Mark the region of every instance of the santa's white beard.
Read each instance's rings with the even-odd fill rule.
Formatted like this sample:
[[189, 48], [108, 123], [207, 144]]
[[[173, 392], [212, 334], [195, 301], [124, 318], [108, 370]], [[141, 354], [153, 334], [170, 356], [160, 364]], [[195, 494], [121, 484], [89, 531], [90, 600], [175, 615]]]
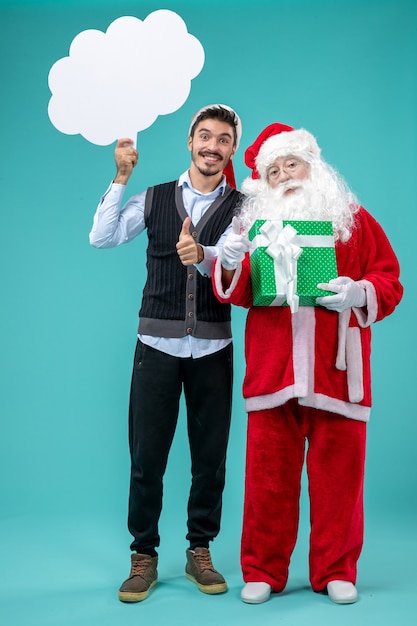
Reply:
[[[353, 214], [358, 210], [358, 206], [352, 193], [344, 187], [344, 182], [333, 175], [326, 181], [326, 176], [316, 177], [312, 171], [310, 178], [297, 181], [291, 180], [281, 184], [274, 189], [270, 188], [265, 181], [248, 181], [246, 191], [249, 195], [243, 203], [240, 215], [240, 220], [243, 229], [246, 233], [256, 219], [319, 220], [332, 221], [336, 240], [346, 241], [350, 236], [353, 225]], [[245, 183], [241, 189], [245, 194]]]
[[309, 181], [291, 181], [291, 182], [280, 185], [274, 189], [269, 189], [265, 199], [265, 204], [264, 208], [268, 218], [275, 217], [279, 219], [323, 219], [321, 215], [323, 211], [317, 198], [314, 198], [313, 190]]

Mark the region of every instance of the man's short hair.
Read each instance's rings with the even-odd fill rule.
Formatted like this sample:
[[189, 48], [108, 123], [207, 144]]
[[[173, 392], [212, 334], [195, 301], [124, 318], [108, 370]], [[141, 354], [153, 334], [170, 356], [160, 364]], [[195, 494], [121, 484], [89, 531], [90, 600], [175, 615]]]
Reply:
[[234, 140], [234, 146], [238, 146], [240, 136], [238, 136], [238, 130], [240, 126], [240, 120], [234, 111], [221, 105], [213, 105], [199, 111], [197, 115], [193, 120], [189, 132], [189, 136], [193, 137], [197, 126], [200, 122], [206, 119], [215, 119], [221, 122], [224, 122], [233, 128]]

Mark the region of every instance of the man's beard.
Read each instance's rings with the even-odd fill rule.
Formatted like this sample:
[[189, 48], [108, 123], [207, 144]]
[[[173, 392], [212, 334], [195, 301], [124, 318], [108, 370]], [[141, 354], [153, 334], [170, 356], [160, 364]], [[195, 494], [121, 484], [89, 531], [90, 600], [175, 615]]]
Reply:
[[358, 209], [354, 196], [344, 185], [343, 180], [336, 175], [330, 167], [324, 172], [320, 172], [323, 176], [318, 176], [316, 172], [311, 172], [311, 176], [307, 179], [299, 180], [290, 180], [277, 186], [274, 190], [264, 182], [259, 181], [258, 190], [244, 201], [240, 216], [243, 229], [247, 232], [255, 219], [296, 220], [315, 220], [332, 221], [336, 239], [347, 240], [350, 236], [354, 221], [354, 214]]
[[[192, 154], [192, 158], [194, 165], [199, 172], [204, 176], [210, 177], [218, 175], [226, 166], [228, 161], [225, 161], [224, 157], [220, 153], [201, 150], [200, 152]], [[198, 157], [203, 158], [204, 153], [213, 154], [219, 158], [219, 162], [211, 167], [203, 163], [201, 166], [198, 162]]]
[[222, 170], [222, 168], [220, 168], [216, 170], [204, 169], [201, 167], [195, 164], [196, 166], [196, 168], [199, 172], [201, 174], [204, 176], [205, 176], [209, 177], [218, 175]]

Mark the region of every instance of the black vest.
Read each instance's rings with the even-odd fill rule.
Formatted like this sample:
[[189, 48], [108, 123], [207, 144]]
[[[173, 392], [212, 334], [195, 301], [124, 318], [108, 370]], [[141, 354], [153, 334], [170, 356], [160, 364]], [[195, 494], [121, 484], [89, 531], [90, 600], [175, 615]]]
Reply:
[[[148, 236], [147, 261], [147, 278], [143, 292], [142, 304], [139, 313], [139, 333], [155, 336], [178, 338], [188, 335], [209, 339], [231, 338], [230, 305], [220, 303], [214, 296], [210, 278], [202, 276], [194, 265], [184, 266], [179, 259], [176, 248], [183, 221], [187, 216], [182, 199], [182, 188], [178, 186], [178, 180], [148, 188], [146, 196], [145, 219]], [[227, 185], [224, 195], [217, 198], [207, 210], [196, 227], [191, 223], [190, 230], [197, 243], [208, 246], [215, 245], [230, 223], [242, 196], [238, 192]]]

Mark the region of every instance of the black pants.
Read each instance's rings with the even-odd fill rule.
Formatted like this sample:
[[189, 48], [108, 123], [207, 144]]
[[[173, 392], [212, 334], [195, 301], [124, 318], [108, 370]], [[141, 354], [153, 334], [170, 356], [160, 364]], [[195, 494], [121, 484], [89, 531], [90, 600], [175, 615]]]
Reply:
[[174, 357], [147, 346], [138, 340], [135, 354], [131, 388], [129, 414], [129, 439], [131, 459], [131, 472], [128, 527], [134, 538], [130, 548], [136, 552], [154, 555], [159, 542], [158, 524], [162, 506], [163, 477], [176, 427], [181, 393], [184, 388], [187, 413], [187, 424], [191, 458], [192, 479], [188, 503], [188, 538], [191, 548], [202, 546], [208, 547], [209, 542], [219, 533], [225, 474], [226, 453], [229, 434], [231, 414], [233, 352], [231, 343], [219, 352], [198, 359]]

